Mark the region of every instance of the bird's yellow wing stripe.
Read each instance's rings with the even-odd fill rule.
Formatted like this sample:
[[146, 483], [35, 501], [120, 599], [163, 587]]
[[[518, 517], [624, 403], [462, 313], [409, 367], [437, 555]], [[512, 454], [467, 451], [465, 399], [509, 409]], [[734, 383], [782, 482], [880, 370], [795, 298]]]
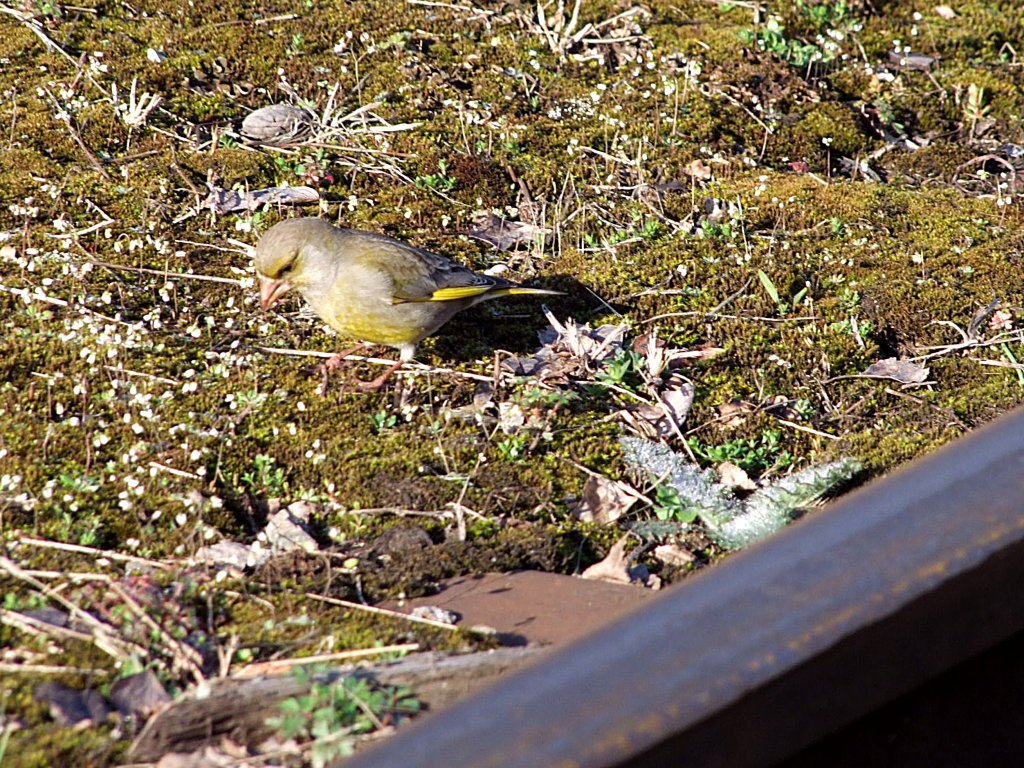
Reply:
[[543, 289], [530, 288], [519, 286], [497, 288], [492, 285], [468, 286], [441, 288], [434, 291], [431, 296], [414, 298], [397, 295], [392, 298], [392, 304], [397, 304], [415, 302], [440, 302], [471, 298], [485, 294], [494, 297], [509, 295], [540, 294], [547, 295], [561, 295], [561, 292]]
[[455, 300], [475, 297], [484, 294], [494, 287], [493, 286], [472, 286], [441, 288], [434, 291], [430, 296], [418, 297], [412, 297], [397, 295], [392, 298], [392, 304], [453, 301]]
[[493, 286], [486, 286], [467, 286], [443, 288], [435, 290], [430, 299], [432, 301], [448, 301], [475, 297], [494, 289]]

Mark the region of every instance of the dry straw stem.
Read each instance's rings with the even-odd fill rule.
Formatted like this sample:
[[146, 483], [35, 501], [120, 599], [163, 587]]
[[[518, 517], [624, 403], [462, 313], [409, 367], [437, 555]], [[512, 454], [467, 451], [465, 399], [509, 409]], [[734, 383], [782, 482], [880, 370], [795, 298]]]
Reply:
[[328, 604], [351, 609], [411, 622], [424, 624], [438, 628], [453, 631], [459, 629], [453, 625], [414, 616], [397, 611], [335, 598], [309, 593], [304, 593], [308, 598]]
[[102, 550], [86, 546], [59, 542], [28, 537], [23, 537], [18, 540], [18, 545], [30, 546], [89, 555], [99, 559], [105, 559], [131, 563], [142, 566], [164, 570], [169, 570], [172, 566], [163, 562], [137, 556], [125, 554], [113, 551]]
[[340, 652], [262, 662], [257, 662], [240, 668], [232, 677], [236, 679], [286, 673], [298, 667], [364, 658], [394, 653], [411, 653], [419, 650], [421, 646], [417, 643], [407, 643], [369, 648], [357, 649]]

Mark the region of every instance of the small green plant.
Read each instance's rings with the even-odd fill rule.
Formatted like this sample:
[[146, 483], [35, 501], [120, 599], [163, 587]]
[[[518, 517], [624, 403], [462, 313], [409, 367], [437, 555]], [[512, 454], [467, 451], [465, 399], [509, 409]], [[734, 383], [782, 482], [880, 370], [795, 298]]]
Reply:
[[704, 238], [712, 240], [731, 240], [735, 237], [735, 232], [731, 223], [729, 222], [716, 223], [706, 219], [701, 222], [701, 234]]
[[896, 114], [889, 102], [884, 99], [879, 97], [871, 103], [874, 108], [880, 122], [892, 130], [895, 134], [903, 134], [905, 131], [905, 125], [898, 119]]
[[604, 371], [596, 373], [597, 379], [608, 384], [632, 390], [639, 385], [641, 372], [645, 363], [645, 357], [637, 352], [627, 349], [621, 349], [611, 361], [606, 362]]
[[810, 3], [805, 0], [797, 0], [797, 7], [808, 21], [818, 29], [842, 27], [849, 22], [848, 7], [845, 0], [835, 0], [834, 2]]
[[860, 293], [846, 286], [842, 286], [838, 296], [840, 307], [843, 313], [848, 316], [844, 320], [835, 322], [830, 325], [831, 329], [858, 339], [871, 334], [872, 328], [870, 321], [860, 320], [858, 314], [861, 300]]
[[400, 49], [404, 49], [412, 36], [411, 32], [404, 30], [392, 34], [384, 41], [375, 46], [378, 51], [383, 51], [391, 48]]
[[294, 675], [301, 684], [310, 684], [309, 693], [284, 700], [280, 704], [281, 716], [267, 719], [268, 725], [277, 730], [283, 739], [294, 739], [309, 749], [311, 765], [315, 768], [321, 768], [337, 758], [350, 755], [354, 749], [354, 737], [388, 726], [417, 713], [420, 709], [420, 704], [407, 689], [377, 685], [363, 678], [345, 677], [329, 682], [312, 680], [317, 671], [299, 667]]
[[5, 592], [1, 604], [4, 610], [19, 611], [36, 610], [48, 606], [48, 598], [36, 592], [30, 592], [26, 595], [22, 596], [12, 592]]
[[414, 183], [416, 187], [420, 189], [442, 192], [447, 192], [453, 190], [456, 185], [455, 180], [448, 177], [447, 172], [449, 165], [447, 161], [443, 158], [438, 160], [438, 173], [415, 177]]
[[660, 228], [659, 222], [654, 219], [646, 219], [637, 231], [637, 236], [646, 240], [652, 240], [658, 235]]
[[294, 33], [291, 38], [290, 42], [286, 49], [286, 55], [293, 57], [302, 53], [304, 42], [304, 36], [300, 33]]
[[769, 51], [793, 66], [803, 68], [815, 62], [829, 62], [835, 55], [814, 44], [787, 37], [785, 28], [778, 17], [770, 16], [764, 25], [756, 30], [744, 29], [739, 32], [739, 38], [745, 45], [756, 45], [760, 50]]
[[282, 175], [281, 181], [290, 181], [293, 176], [312, 186], [321, 186], [327, 183], [333, 183], [334, 177], [329, 171], [331, 160], [325, 149], [317, 149], [311, 153], [302, 155], [274, 156], [274, 164]]
[[717, 445], [704, 445], [694, 437], [688, 441], [691, 448], [698, 457], [713, 464], [728, 462], [735, 464], [751, 475], [759, 475], [770, 469], [780, 470], [794, 464], [794, 456], [781, 448], [781, 434], [776, 430], [766, 430], [756, 438], [731, 440]]
[[572, 402], [579, 399], [579, 395], [573, 391], [560, 389], [547, 390], [536, 387], [528, 387], [521, 395], [519, 399], [523, 405], [553, 408], [568, 406]]
[[521, 460], [525, 454], [528, 442], [526, 437], [518, 436], [510, 436], [497, 443], [498, 450], [503, 459], [507, 461], [514, 462]]
[[794, 307], [804, 300], [809, 290], [809, 286], [805, 284], [806, 285], [793, 295], [791, 302], [783, 301], [774, 283], [766, 273], [762, 270], [758, 268], [757, 273], [758, 278], [766, 292], [775, 304], [777, 310], [780, 315], [785, 315]]
[[287, 491], [287, 484], [284, 469], [278, 466], [274, 458], [263, 454], [259, 454], [254, 458], [252, 469], [241, 476], [241, 481], [254, 495], [270, 498], [279, 498], [285, 496]]
[[656, 487], [654, 502], [654, 510], [656, 517], [660, 520], [666, 520], [681, 523], [690, 523], [696, 519], [696, 510], [685, 505], [677, 490], [673, 486], [663, 484]]
[[396, 414], [390, 414], [386, 411], [382, 410], [375, 413], [370, 416], [371, 424], [373, 430], [376, 435], [395, 427], [397, 423], [398, 418]]

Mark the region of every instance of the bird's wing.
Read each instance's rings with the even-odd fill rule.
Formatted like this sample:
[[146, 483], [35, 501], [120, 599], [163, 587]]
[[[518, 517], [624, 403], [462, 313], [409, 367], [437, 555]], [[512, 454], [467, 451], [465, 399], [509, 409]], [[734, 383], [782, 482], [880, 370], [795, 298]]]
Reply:
[[383, 236], [375, 235], [366, 240], [362, 249], [363, 259], [388, 272], [392, 279], [395, 287], [392, 303], [427, 302], [439, 302], [471, 299], [492, 291], [517, 286], [513, 282], [477, 273], [443, 256]]

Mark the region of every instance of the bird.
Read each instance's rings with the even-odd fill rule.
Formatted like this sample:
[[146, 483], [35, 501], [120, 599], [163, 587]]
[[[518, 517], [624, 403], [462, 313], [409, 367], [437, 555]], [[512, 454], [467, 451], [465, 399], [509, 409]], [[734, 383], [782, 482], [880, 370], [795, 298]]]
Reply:
[[[399, 358], [392, 367], [372, 381], [358, 383], [361, 390], [378, 391], [392, 374], [413, 358], [418, 343], [434, 333], [457, 313], [482, 301], [509, 295], [561, 295], [558, 291], [529, 287], [501, 278], [480, 274], [446, 257], [377, 233], [337, 227], [322, 219], [313, 217], [283, 220], [270, 228], [258, 241], [253, 260], [260, 283], [259, 305], [266, 312], [292, 289], [298, 292], [324, 322], [346, 337], [362, 343], [390, 345], [398, 350]], [[331, 358], [324, 371], [331, 371], [359, 346]]]

